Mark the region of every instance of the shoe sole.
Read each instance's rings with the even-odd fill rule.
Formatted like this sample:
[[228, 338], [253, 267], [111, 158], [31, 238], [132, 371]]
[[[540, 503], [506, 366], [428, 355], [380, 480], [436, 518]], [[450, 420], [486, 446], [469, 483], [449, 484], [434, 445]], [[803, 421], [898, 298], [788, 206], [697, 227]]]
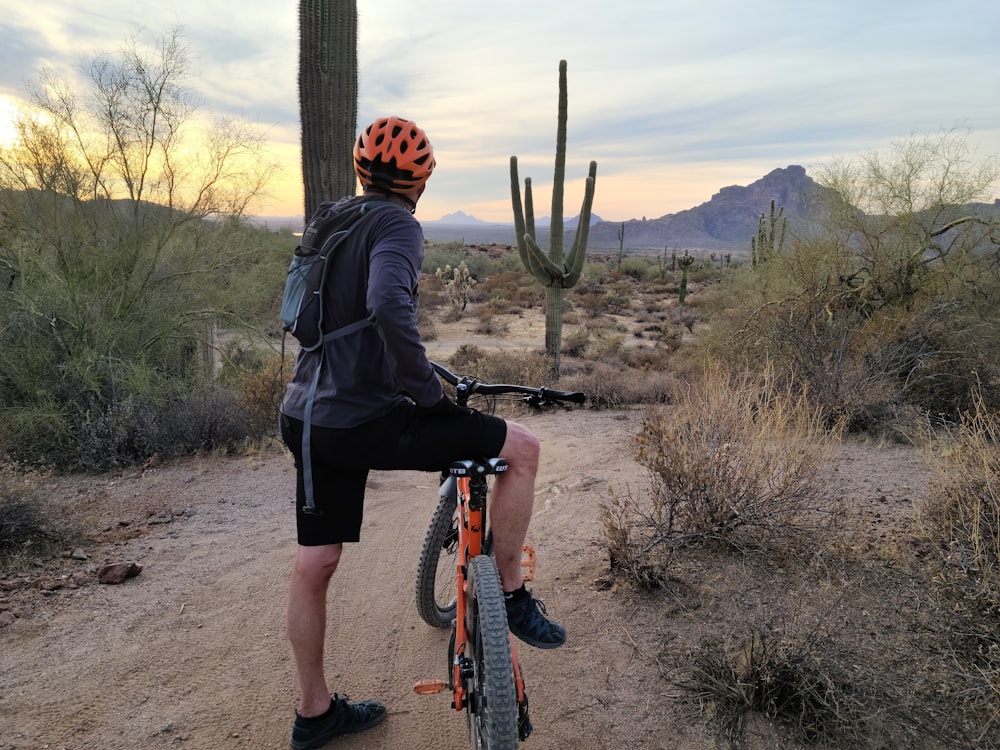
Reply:
[[316, 750], [320, 748], [336, 737], [345, 736], [362, 732], [372, 728], [383, 722], [387, 716], [387, 712], [383, 712], [378, 717], [373, 719], [364, 725], [358, 726], [347, 730], [339, 731], [313, 738], [307, 741], [298, 743], [293, 740], [290, 743], [291, 750]]
[[541, 649], [554, 649], [560, 647], [565, 644], [566, 640], [565, 636], [560, 642], [550, 643], [542, 642], [527, 638], [511, 631], [513, 635], [523, 642], [530, 646]]

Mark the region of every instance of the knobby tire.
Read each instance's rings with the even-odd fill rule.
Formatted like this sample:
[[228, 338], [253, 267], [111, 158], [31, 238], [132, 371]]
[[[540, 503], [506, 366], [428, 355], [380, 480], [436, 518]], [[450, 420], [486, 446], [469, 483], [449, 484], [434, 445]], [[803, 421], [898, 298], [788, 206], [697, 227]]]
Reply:
[[[416, 603], [419, 615], [424, 622], [433, 627], [445, 628], [450, 626], [455, 617], [456, 609], [456, 593], [455, 589], [458, 554], [458, 522], [457, 499], [449, 494], [442, 497], [434, 513], [428, 529], [419, 559], [416, 580]], [[491, 554], [492, 536], [488, 529], [483, 544], [483, 554]]]
[[472, 661], [473, 675], [466, 683], [468, 694], [466, 705], [472, 750], [517, 750], [519, 741], [518, 730], [518, 707], [505, 604], [499, 576], [494, 560], [485, 554], [469, 560], [468, 583], [469, 594], [466, 616], [468, 640], [464, 654]]

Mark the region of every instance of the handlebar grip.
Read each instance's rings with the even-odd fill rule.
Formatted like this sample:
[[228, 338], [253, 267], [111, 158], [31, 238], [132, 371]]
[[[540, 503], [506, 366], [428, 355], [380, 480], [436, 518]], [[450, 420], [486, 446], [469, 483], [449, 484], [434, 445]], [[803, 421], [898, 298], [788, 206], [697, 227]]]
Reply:
[[582, 392], [560, 391], [543, 388], [540, 389], [542, 398], [581, 404], [585, 403], [586, 399], [586, 395]]

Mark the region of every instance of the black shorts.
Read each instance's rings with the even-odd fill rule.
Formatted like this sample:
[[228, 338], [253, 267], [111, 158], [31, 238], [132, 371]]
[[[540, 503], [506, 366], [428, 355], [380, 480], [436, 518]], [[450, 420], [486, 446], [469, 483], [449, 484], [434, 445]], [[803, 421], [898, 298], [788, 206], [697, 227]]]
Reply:
[[320, 514], [304, 514], [305, 496], [301, 456], [303, 421], [281, 415], [282, 438], [295, 458], [297, 536], [299, 545], [310, 546], [359, 541], [362, 522], [365, 488], [369, 471], [399, 469], [441, 472], [454, 461], [466, 458], [485, 458], [498, 456], [506, 439], [507, 425], [503, 419], [471, 410], [435, 414], [406, 403], [382, 417], [352, 428], [336, 429], [312, 426], [310, 438], [315, 506]]

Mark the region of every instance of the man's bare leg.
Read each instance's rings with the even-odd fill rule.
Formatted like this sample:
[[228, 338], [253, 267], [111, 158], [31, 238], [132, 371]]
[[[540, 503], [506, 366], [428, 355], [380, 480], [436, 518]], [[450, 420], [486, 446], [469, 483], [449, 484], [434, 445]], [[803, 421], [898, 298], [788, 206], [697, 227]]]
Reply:
[[504, 592], [509, 592], [519, 589], [523, 583], [521, 565], [522, 551], [533, 509], [535, 477], [538, 469], [540, 449], [539, 440], [529, 431], [518, 423], [508, 422], [507, 436], [500, 455], [508, 460], [508, 470], [497, 477], [493, 493], [490, 520], [493, 531], [494, 553]]
[[297, 670], [300, 691], [299, 714], [305, 717], [318, 716], [330, 709], [331, 695], [324, 676], [324, 647], [326, 635], [326, 601], [329, 582], [338, 565], [342, 551], [342, 544], [313, 546], [299, 546], [289, 587], [287, 614], [287, 634], [292, 647]]
[[534, 485], [539, 463], [540, 446], [536, 437], [525, 428], [515, 423], [508, 423], [507, 438], [500, 455], [508, 460], [509, 470], [497, 477], [493, 498], [491, 521], [494, 543], [494, 554], [505, 595], [508, 624], [512, 633], [529, 644], [541, 648], [555, 648], [563, 644], [566, 638], [565, 628], [546, 617], [544, 606], [524, 588], [521, 564], [523, 546], [532, 515], [534, 499]]

